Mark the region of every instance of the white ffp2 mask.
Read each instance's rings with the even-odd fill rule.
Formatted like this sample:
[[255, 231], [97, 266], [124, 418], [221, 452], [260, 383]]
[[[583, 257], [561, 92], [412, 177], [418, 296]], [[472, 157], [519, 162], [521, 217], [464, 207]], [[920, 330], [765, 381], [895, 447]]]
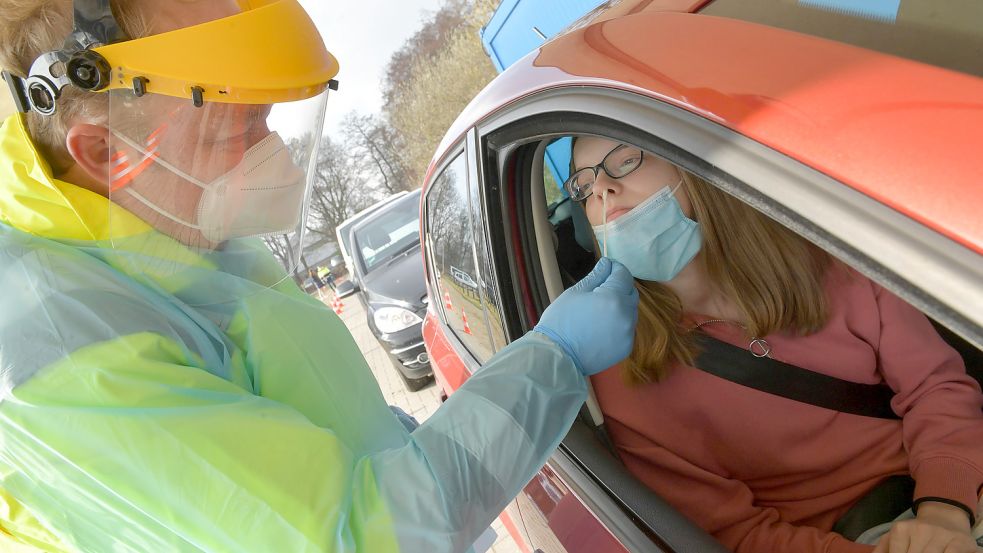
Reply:
[[[303, 213], [303, 206], [306, 195], [306, 174], [292, 160], [288, 149], [278, 133], [273, 132], [245, 152], [239, 163], [228, 172], [209, 183], [204, 183], [155, 155], [153, 161], [185, 180], [204, 189], [197, 208], [195, 222], [187, 221], [161, 207], [130, 187], [124, 189], [140, 202], [161, 215], [180, 224], [200, 231], [205, 238], [213, 242], [222, 242], [230, 239], [249, 236], [266, 236], [287, 233], [296, 228]], [[147, 155], [138, 145], [124, 136], [114, 133], [116, 137], [131, 147]]]

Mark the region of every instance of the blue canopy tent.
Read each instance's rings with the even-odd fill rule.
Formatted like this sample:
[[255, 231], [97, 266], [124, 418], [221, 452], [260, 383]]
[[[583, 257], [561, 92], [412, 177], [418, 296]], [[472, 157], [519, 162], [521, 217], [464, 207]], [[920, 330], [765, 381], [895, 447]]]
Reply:
[[[481, 38], [485, 49], [498, 71], [502, 71], [537, 48], [591, 10], [603, 4], [605, 0], [503, 0], [488, 23], [481, 31]], [[565, 138], [547, 147], [546, 163], [561, 189], [569, 171], [570, 157], [570, 138]]]

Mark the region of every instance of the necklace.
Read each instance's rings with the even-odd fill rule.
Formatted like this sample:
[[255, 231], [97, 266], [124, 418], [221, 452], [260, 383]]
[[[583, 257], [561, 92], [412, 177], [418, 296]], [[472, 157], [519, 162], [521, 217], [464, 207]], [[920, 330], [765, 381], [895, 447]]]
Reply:
[[[771, 346], [764, 339], [753, 336], [747, 347], [748, 351], [755, 357], [771, 357]], [[723, 319], [711, 319], [700, 323], [691, 328], [691, 330], [697, 330], [705, 325], [719, 323], [733, 324], [747, 330], [747, 326], [739, 322]]]

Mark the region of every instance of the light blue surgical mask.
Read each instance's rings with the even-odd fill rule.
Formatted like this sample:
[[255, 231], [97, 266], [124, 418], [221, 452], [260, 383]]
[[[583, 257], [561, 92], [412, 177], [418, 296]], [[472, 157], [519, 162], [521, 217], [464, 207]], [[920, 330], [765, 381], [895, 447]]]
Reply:
[[[676, 186], [663, 188], [622, 216], [606, 224], [607, 256], [625, 265], [634, 277], [643, 280], [665, 282], [673, 279], [696, 255], [700, 250], [702, 239], [698, 223], [684, 215], [674, 193], [682, 183], [681, 179]], [[605, 224], [592, 227], [603, 252], [605, 236]]]

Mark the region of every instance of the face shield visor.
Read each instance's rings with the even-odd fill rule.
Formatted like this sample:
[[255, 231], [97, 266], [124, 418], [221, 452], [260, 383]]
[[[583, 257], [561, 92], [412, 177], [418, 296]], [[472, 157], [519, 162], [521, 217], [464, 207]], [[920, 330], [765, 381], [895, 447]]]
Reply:
[[304, 251], [307, 214], [327, 100], [339, 67], [298, 0], [239, 0], [225, 18], [129, 41], [116, 22], [108, 0], [74, 0], [75, 25], [62, 50], [46, 53], [35, 61], [27, 78], [3, 72], [19, 110], [49, 115], [56, 111], [61, 92], [68, 85], [107, 95], [106, 172], [109, 199], [108, 240], [99, 249], [119, 270], [177, 295], [188, 305], [222, 304], [273, 287], [301, 274], [298, 267]]
[[[206, 102], [199, 108], [185, 100], [149, 93], [137, 97], [130, 90], [109, 91], [110, 195], [109, 233], [112, 247], [127, 264], [126, 272], [143, 274], [175, 291], [195, 296], [184, 299], [193, 304], [221, 303], [276, 284], [297, 273], [305, 243], [307, 211], [328, 91], [300, 100], [270, 104], [235, 104]], [[203, 279], [217, 280], [220, 275], [224, 286], [215, 288], [197, 283]], [[181, 290], [187, 284], [195, 290]]]
[[[305, 245], [305, 224], [327, 99], [338, 67], [303, 8], [294, 0], [239, 0], [239, 12], [217, 20], [134, 40], [122, 40], [107, 0], [75, 0], [75, 30], [63, 51], [43, 55], [32, 68], [32, 75], [20, 81], [5, 74], [22, 111], [54, 112], [61, 87], [72, 85], [108, 95], [107, 176], [110, 204], [108, 239], [114, 263], [129, 274], [147, 279], [192, 305], [222, 304], [274, 286], [303, 272], [298, 269]], [[59, 64], [66, 69], [56, 78], [54, 67]]]

